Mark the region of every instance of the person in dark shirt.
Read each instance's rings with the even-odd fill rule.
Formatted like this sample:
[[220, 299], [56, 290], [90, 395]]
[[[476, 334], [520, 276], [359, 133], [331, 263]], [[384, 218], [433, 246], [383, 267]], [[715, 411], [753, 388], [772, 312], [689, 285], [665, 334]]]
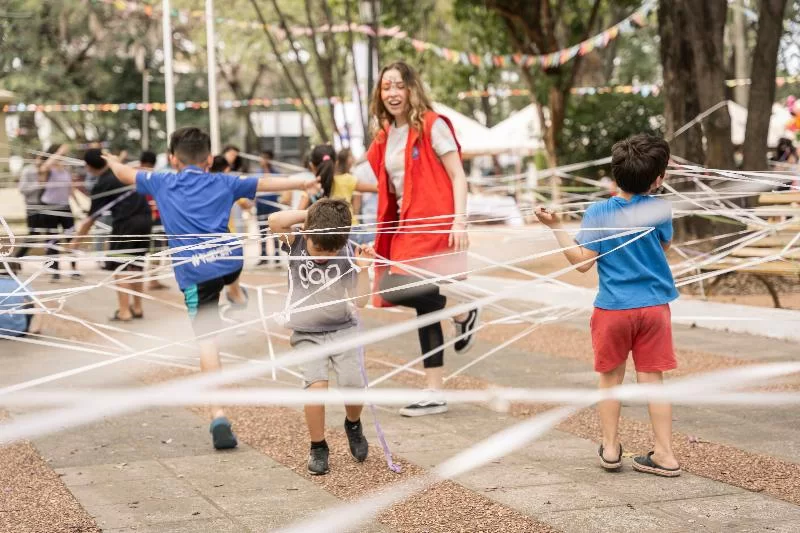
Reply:
[[109, 257], [105, 263], [106, 270], [114, 271], [117, 285], [121, 290], [117, 291], [118, 308], [110, 319], [114, 321], [129, 321], [135, 318], [143, 318], [142, 300], [143, 286], [140, 275], [134, 273], [142, 271], [144, 265], [141, 259], [149, 250], [149, 242], [152, 229], [152, 212], [147, 200], [130, 187], [123, 185], [109, 168], [99, 149], [90, 149], [83, 155], [88, 173], [96, 177], [96, 183], [92, 190], [92, 200], [89, 217], [80, 225], [72, 244], [73, 249], [77, 248], [81, 237], [87, 234], [98, 217], [105, 213], [110, 212], [112, 220], [111, 239], [108, 253]]

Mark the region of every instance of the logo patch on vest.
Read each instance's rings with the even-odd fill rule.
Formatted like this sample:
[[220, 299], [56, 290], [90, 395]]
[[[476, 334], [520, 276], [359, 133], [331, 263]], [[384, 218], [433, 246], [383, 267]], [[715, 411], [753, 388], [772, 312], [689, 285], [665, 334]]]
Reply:
[[415, 145], [412, 149], [412, 159], [414, 160], [418, 160], [419, 158], [419, 148], [416, 146]]

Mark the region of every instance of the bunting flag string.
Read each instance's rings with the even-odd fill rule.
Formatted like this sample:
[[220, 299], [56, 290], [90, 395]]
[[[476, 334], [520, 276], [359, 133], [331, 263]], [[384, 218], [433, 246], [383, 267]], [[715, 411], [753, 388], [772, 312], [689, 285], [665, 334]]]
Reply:
[[[662, 84], [638, 84], [634, 85], [601, 86], [597, 87], [573, 87], [570, 93], [583, 96], [588, 95], [616, 93], [620, 94], [636, 94], [644, 96], [658, 96], [662, 90]], [[459, 100], [492, 96], [503, 98], [518, 96], [529, 96], [531, 92], [527, 89], [518, 89], [496, 88], [498, 89], [462, 91], [458, 93]], [[776, 78], [777, 87], [800, 83], [800, 76], [781, 76]], [[751, 84], [751, 79], [730, 79], [725, 82], [727, 87], [733, 87]]]
[[[129, 103], [93, 103], [71, 104], [31, 104], [23, 103], [2, 105], [2, 111], [6, 113], [43, 111], [41, 112], [107, 112], [116, 113], [122, 111], [166, 111], [168, 104], [161, 102], [144, 103], [140, 102], [133, 102]], [[238, 100], [224, 100], [219, 102], [221, 109], [228, 109], [247, 107], [273, 107], [286, 105], [298, 108], [302, 106], [303, 100], [299, 98], [285, 97], [281, 98], [258, 98]], [[208, 109], [209, 101], [186, 101], [176, 102], [175, 109], [179, 111]], [[346, 101], [338, 97], [329, 98], [318, 98], [316, 101], [318, 105], [333, 105]]]
[[[305, 37], [324, 32], [339, 33], [350, 31], [369, 36], [397, 39], [409, 42], [419, 53], [428, 52], [448, 61], [474, 67], [489, 66], [501, 67], [514, 65], [529, 68], [536, 66], [547, 69], [563, 65], [576, 57], [585, 55], [596, 49], [605, 48], [620, 35], [632, 32], [647, 25], [647, 19], [657, 6], [656, 0], [646, 0], [636, 11], [615, 25], [592, 37], [570, 47], [544, 54], [479, 54], [447, 48], [433, 43], [410, 37], [398, 27], [374, 29], [368, 25], [354, 23], [350, 24], [324, 25], [313, 29], [308, 27], [294, 26], [289, 29], [292, 36]], [[92, 0], [94, 4], [101, 3], [114, 6], [117, 10], [127, 13], [140, 13], [152, 18], [159, 16], [159, 10], [152, 5], [140, 3], [129, 0]], [[261, 29], [262, 25], [254, 20], [240, 20], [221, 17], [215, 17], [216, 25], [232, 27], [238, 30]], [[205, 10], [186, 10], [172, 9], [171, 16], [186, 24], [193, 19], [204, 19]], [[286, 32], [276, 25], [268, 25], [267, 29], [281, 39], [286, 38]]]
[[[166, 110], [166, 103], [160, 102], [146, 103], [133, 102], [129, 103], [93, 103], [71, 104], [31, 104], [23, 103], [2, 105], [3, 113], [30, 112], [38, 111], [49, 112], [109, 112], [116, 113], [122, 111], [147, 111], [162, 112]], [[573, 87], [570, 93], [581, 96], [603, 94], [631, 94], [645, 96], [659, 96], [662, 90], [661, 84], [639, 84], [635, 85], [626, 85], [591, 87]], [[225, 109], [248, 107], [273, 107], [285, 105], [301, 108], [303, 99], [289, 97], [279, 98], [260, 98], [220, 101], [220, 108]], [[516, 89], [496, 88], [498, 89], [462, 91], [458, 93], [458, 100], [494, 96], [500, 98], [531, 95], [529, 89]], [[176, 111], [208, 109], [209, 101], [183, 101], [176, 103]], [[776, 78], [778, 87], [800, 83], [800, 76], [782, 76]], [[319, 105], [334, 105], [348, 101], [335, 96], [330, 98], [318, 98], [315, 102]], [[726, 81], [727, 87], [732, 87], [751, 84], [751, 79], [731, 79]]]

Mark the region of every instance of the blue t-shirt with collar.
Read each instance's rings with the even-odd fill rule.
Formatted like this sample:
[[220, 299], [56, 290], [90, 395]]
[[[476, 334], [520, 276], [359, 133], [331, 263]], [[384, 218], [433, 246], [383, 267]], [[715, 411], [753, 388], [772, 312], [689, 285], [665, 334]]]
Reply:
[[219, 237], [229, 233], [228, 225], [231, 209], [235, 201], [242, 198], [254, 199], [257, 189], [258, 177], [241, 177], [219, 173], [208, 173], [195, 166], [189, 166], [176, 173], [140, 171], [136, 176], [136, 188], [139, 193], [152, 195], [158, 207], [172, 253], [175, 276], [181, 290], [202, 282], [221, 277], [241, 269], [243, 265], [243, 250], [240, 239]]
[[[580, 230], [575, 239], [578, 244], [599, 254], [597, 261], [600, 286], [594, 305], [600, 309], [619, 310], [661, 305], [678, 298], [678, 293], [662, 245], [672, 240], [673, 233], [671, 207], [669, 202], [646, 195], [635, 195], [629, 201], [617, 196], [591, 205], [584, 215]], [[630, 232], [620, 237], [613, 236], [624, 232]], [[640, 231], [629, 231], [641, 227]]]
[[20, 312], [24, 307], [28, 299], [27, 295], [28, 293], [17, 281], [9, 277], [4, 276], [0, 276], [0, 334], [8, 336], [19, 336], [24, 335], [27, 330], [28, 324], [28, 316]]

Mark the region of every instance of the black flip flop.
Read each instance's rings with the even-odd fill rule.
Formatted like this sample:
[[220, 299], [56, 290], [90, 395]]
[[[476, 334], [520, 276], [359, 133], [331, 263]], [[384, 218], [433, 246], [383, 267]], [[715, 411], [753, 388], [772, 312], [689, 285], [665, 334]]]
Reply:
[[668, 468], [660, 466], [651, 459], [655, 451], [651, 451], [645, 456], [638, 456], [634, 458], [632, 465], [634, 470], [636, 470], [640, 472], [652, 474], [664, 477], [678, 477], [681, 473], [680, 467], [674, 468]]
[[142, 319], [145, 317], [144, 316], [143, 312], [137, 314], [134, 310], [132, 306], [129, 308], [133, 319]]
[[599, 447], [598, 452], [600, 459], [601, 466], [607, 471], [615, 471], [619, 470], [622, 466], [622, 461], [623, 451], [621, 443], [619, 446], [619, 453], [618, 457], [616, 461], [609, 461], [605, 459], [603, 455], [604, 449], [602, 443]]
[[133, 318], [129, 319], [123, 319], [119, 317], [120, 310], [116, 310], [113, 315], [113, 316], [109, 318], [109, 321], [114, 322], [131, 322]]

